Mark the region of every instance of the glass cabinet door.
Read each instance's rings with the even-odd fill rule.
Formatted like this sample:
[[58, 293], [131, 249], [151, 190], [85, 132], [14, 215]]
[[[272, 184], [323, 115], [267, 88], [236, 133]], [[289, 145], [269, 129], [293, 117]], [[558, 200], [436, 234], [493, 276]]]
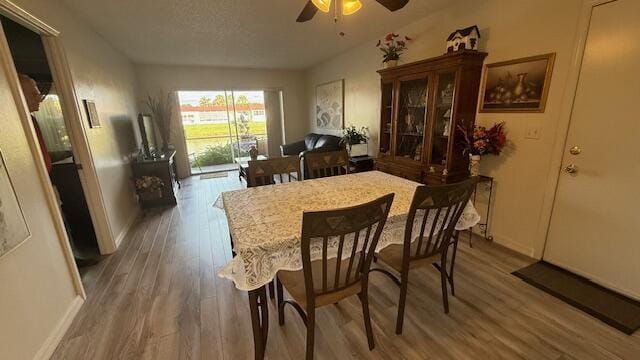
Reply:
[[427, 112], [428, 84], [428, 77], [423, 78], [400, 81], [398, 95], [398, 108], [396, 128], [395, 153], [396, 158], [404, 158], [416, 161], [422, 161], [422, 150]]
[[382, 93], [381, 116], [380, 138], [380, 142], [379, 146], [380, 150], [380, 155], [390, 155], [391, 145], [392, 120], [393, 118], [393, 82], [382, 83]]
[[456, 130], [452, 128], [452, 123], [454, 96], [455, 80], [456, 76], [455, 72], [437, 74], [437, 84], [434, 120], [432, 128], [431, 140], [431, 164], [440, 165], [447, 165], [447, 156], [449, 144], [449, 140]]

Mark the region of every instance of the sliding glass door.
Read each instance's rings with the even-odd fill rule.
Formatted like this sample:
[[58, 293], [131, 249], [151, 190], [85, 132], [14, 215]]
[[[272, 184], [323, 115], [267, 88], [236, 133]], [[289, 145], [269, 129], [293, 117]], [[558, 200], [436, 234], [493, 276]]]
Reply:
[[267, 136], [267, 121], [263, 91], [179, 91], [179, 96], [181, 116], [183, 125], [189, 160], [194, 174], [235, 169], [238, 158], [247, 156], [252, 146], [256, 146], [260, 154], [266, 154], [268, 149]]

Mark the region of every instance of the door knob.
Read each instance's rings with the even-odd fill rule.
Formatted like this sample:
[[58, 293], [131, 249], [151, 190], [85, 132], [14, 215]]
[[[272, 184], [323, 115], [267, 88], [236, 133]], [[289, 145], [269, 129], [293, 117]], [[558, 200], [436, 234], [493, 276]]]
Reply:
[[575, 164], [568, 164], [564, 169], [565, 172], [569, 174], [576, 174], [578, 170]]
[[579, 155], [582, 151], [582, 149], [578, 146], [574, 146], [569, 150], [570, 154], [575, 155]]

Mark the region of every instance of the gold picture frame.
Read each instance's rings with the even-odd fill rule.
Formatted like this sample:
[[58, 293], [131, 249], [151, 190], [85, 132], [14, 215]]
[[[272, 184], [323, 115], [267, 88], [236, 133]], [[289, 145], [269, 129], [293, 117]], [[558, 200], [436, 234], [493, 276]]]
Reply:
[[485, 65], [481, 89], [480, 106], [479, 113], [520, 113], [524, 112], [543, 113], [545, 109], [555, 60], [555, 53], [539, 55], [500, 62]]

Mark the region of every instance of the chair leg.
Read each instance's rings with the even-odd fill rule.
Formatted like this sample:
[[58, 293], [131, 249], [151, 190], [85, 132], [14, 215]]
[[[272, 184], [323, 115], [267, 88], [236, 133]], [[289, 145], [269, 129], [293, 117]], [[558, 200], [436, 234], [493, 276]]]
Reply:
[[443, 257], [443, 263], [441, 263], [440, 274], [441, 272], [442, 297], [443, 295], [443, 305], [445, 314], [449, 314], [448, 293], [447, 285], [448, 281], [446, 267], [446, 257]]
[[457, 251], [458, 245], [458, 232], [455, 236], [453, 246], [453, 251], [451, 263], [448, 273], [448, 278], [451, 289], [451, 295], [455, 297], [454, 275], [454, 268]]
[[236, 257], [236, 254], [234, 250], [234, 243], [233, 238], [230, 232], [229, 231], [230, 242], [232, 257]]
[[284, 311], [284, 305], [283, 288], [282, 284], [276, 276], [275, 282], [276, 280], [277, 297], [278, 317], [280, 326], [283, 326], [285, 322]]
[[374, 340], [369, 309], [368, 298], [368, 293], [365, 288], [358, 296], [362, 305], [364, 322], [367, 335], [369, 350], [373, 350], [375, 345]]
[[275, 290], [274, 283], [272, 280], [268, 285], [269, 297], [270, 299], [274, 299], [275, 297]]
[[315, 308], [307, 314], [307, 324], [306, 322], [307, 331], [306, 360], [312, 360], [314, 355], [314, 341], [315, 331], [314, 333], [315, 327]]
[[398, 305], [398, 312], [396, 326], [396, 334], [402, 334], [403, 328], [404, 314], [406, 302], [406, 298], [408, 289], [408, 271], [403, 271], [402, 278], [400, 285], [400, 295]]

